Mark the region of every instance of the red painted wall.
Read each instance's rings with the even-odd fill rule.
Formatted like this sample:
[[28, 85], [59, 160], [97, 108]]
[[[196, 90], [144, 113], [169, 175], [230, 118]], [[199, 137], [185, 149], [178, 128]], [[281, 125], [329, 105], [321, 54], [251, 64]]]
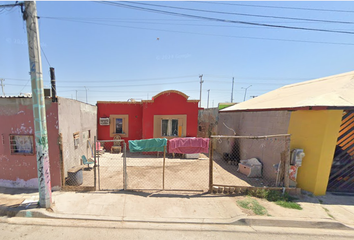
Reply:
[[[153, 101], [145, 101], [133, 103], [129, 102], [97, 102], [97, 109], [98, 131], [97, 135], [99, 140], [111, 140], [114, 138], [110, 136], [110, 126], [102, 126], [98, 123], [100, 118], [108, 118], [112, 115], [129, 115], [129, 137], [123, 138], [126, 142], [128, 148], [128, 140], [136, 140], [153, 138], [154, 115], [187, 115], [187, 123], [186, 136], [191, 137], [196, 137], [198, 128], [198, 101], [188, 102], [186, 97], [181, 94], [171, 91], [157, 96]], [[104, 143], [106, 150], [110, 150], [111, 144]]]
[[187, 114], [187, 122], [186, 137], [196, 137], [198, 128], [198, 102], [188, 102], [186, 98], [182, 95], [175, 92], [167, 92], [167, 93], [160, 95], [153, 100], [153, 102], [143, 102], [143, 127], [142, 138], [145, 139], [153, 138], [154, 115], [180, 115]]
[[[137, 140], [141, 139], [142, 133], [142, 106], [140, 102], [135, 103], [127, 102], [128, 103], [120, 102], [97, 102], [97, 121], [98, 119], [97, 128], [97, 132], [98, 130], [97, 136], [98, 140], [111, 140], [114, 138], [110, 136], [110, 126], [102, 126], [98, 123], [100, 118], [108, 118], [112, 115], [129, 115], [128, 132], [128, 137], [122, 139], [128, 144], [128, 140]], [[106, 142], [105, 147], [109, 150], [112, 144], [107, 144]]]
[[[1, 100], [0, 111], [0, 131], [1, 135], [0, 150], [0, 181], [6, 180], [15, 181], [19, 184], [24, 181], [27, 181], [31, 179], [38, 178], [37, 171], [37, 164], [36, 155], [11, 155], [9, 134], [16, 134], [33, 135], [34, 146], [35, 148], [35, 143], [33, 117], [32, 100], [27, 98], [9, 98], [11, 99]], [[46, 100], [47, 122], [50, 166], [52, 187], [60, 187], [61, 185], [60, 165], [58, 139], [58, 104]], [[14, 183], [13, 187], [18, 187], [15, 182]]]

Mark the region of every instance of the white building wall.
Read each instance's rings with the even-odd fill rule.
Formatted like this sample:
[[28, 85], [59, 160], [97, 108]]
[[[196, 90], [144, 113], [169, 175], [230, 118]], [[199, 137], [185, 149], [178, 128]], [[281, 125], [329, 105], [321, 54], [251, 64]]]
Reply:
[[[98, 107], [75, 100], [58, 97], [59, 107], [58, 105], [59, 118], [59, 131], [62, 135], [64, 172], [66, 178], [68, 169], [81, 164], [81, 156], [84, 155], [88, 158], [93, 157], [92, 153], [94, 146], [94, 138], [97, 132], [97, 108]], [[79, 138], [77, 147], [75, 146], [74, 137], [74, 133], [78, 133]]]

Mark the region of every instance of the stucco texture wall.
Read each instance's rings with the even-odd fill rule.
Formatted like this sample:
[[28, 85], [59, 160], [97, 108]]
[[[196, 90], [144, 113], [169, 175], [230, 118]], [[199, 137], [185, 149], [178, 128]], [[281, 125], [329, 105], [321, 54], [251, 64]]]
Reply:
[[[98, 102], [97, 105], [98, 111], [97, 109], [98, 132], [98, 140], [113, 140], [113, 138], [110, 134], [110, 125], [104, 126], [99, 125], [99, 118], [108, 118], [112, 115], [128, 115], [128, 137], [121, 137], [127, 144], [129, 140], [137, 140], [142, 138], [142, 104], [139, 102]], [[113, 144], [105, 143], [105, 147], [108, 151]]]
[[145, 139], [153, 138], [154, 134], [154, 115], [187, 115], [187, 120], [186, 137], [196, 137], [198, 129], [198, 101], [187, 101], [186, 97], [182, 95], [175, 92], [170, 92], [168, 93], [162, 94], [157, 97], [150, 102], [143, 102], [143, 125], [142, 138]]
[[[0, 98], [0, 131], [1, 135], [0, 150], [0, 186], [27, 188], [38, 188], [37, 160], [34, 148], [34, 155], [29, 155], [11, 154], [10, 145], [10, 134], [21, 135], [33, 135], [33, 142], [35, 148], [35, 142], [33, 118], [33, 107], [31, 98]], [[49, 154], [52, 189], [59, 188], [61, 185], [60, 165], [58, 139], [58, 108], [57, 103], [52, 103], [50, 99], [46, 99], [45, 102], [46, 106], [46, 110]]]
[[[261, 136], [281, 134], [287, 134], [290, 118], [290, 112], [284, 111], [262, 111], [260, 112], [219, 112], [218, 131], [218, 135], [234, 136], [234, 133], [231, 129], [235, 131], [237, 136]], [[256, 158], [262, 162], [263, 166], [263, 176], [270, 180], [274, 180], [276, 176], [273, 165], [279, 163], [281, 160], [281, 152], [285, 150], [285, 138], [272, 138], [264, 140], [243, 139], [239, 139], [236, 145], [234, 140], [230, 138], [220, 140], [214, 144], [216, 150], [219, 154], [228, 153], [232, 154], [234, 146], [238, 146], [240, 159], [245, 159]]]
[[[94, 147], [94, 137], [96, 136], [97, 128], [97, 108], [98, 107], [71, 99], [61, 98], [59, 96], [58, 101], [59, 131], [62, 135], [63, 154], [62, 152], [63, 160], [65, 177], [67, 177], [67, 171], [74, 166], [77, 166], [81, 164], [81, 156], [84, 155], [88, 158], [92, 157], [92, 147]], [[75, 147], [73, 133], [79, 133], [79, 143], [77, 147]]]
[[304, 149], [305, 155], [302, 165], [298, 171], [297, 179], [298, 187], [311, 192], [317, 195], [324, 195], [326, 192], [336, 144], [340, 127], [343, 110], [305, 110], [292, 112], [288, 131], [291, 135], [291, 149], [298, 148]]
[[217, 108], [212, 108], [208, 109], [200, 109], [198, 112], [198, 137], [204, 137], [208, 138], [212, 135], [216, 135], [218, 131], [217, 130], [218, 123], [219, 117], [219, 109]]

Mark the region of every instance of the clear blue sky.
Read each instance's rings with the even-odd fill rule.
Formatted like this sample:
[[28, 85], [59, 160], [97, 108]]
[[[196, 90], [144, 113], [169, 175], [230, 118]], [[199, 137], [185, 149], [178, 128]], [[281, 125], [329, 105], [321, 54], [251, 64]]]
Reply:
[[[260, 95], [285, 85], [354, 70], [354, 2], [184, 2], [135, 2], [183, 8], [187, 9], [168, 8], [124, 2], [116, 2], [134, 6], [196, 16], [194, 18], [134, 9], [94, 2], [51, 2], [37, 1], [39, 21], [44, 85], [50, 87], [49, 66], [55, 67], [56, 73], [58, 96], [72, 98], [86, 102], [86, 85], [89, 104], [94, 104], [98, 101], [125, 101], [130, 98], [147, 99], [162, 91], [171, 89], [182, 91], [193, 99], [199, 99], [199, 75], [203, 74], [202, 106], [207, 107], [207, 90], [211, 89], [209, 107], [216, 107], [218, 102], [231, 102], [232, 77], [235, 77], [234, 90], [234, 102], [243, 101], [245, 88], [249, 86], [246, 99]], [[5, 95], [15, 95], [31, 92], [26, 29], [19, 6], [12, 9], [0, 9], [0, 77], [5, 79]], [[252, 23], [349, 32], [343, 33], [286, 29], [227, 22], [218, 20], [240, 21]], [[237, 15], [242, 14], [269, 16], [263, 17]], [[15, 3], [1, 1], [0, 4]]]

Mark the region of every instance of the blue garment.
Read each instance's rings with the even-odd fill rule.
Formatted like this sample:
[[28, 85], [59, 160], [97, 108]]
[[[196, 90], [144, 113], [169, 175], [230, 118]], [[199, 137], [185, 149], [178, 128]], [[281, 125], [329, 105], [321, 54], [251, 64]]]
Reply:
[[164, 150], [164, 146], [168, 145], [167, 144], [167, 139], [165, 138], [153, 138], [153, 139], [133, 140], [129, 140], [129, 146], [130, 152], [163, 152]]

